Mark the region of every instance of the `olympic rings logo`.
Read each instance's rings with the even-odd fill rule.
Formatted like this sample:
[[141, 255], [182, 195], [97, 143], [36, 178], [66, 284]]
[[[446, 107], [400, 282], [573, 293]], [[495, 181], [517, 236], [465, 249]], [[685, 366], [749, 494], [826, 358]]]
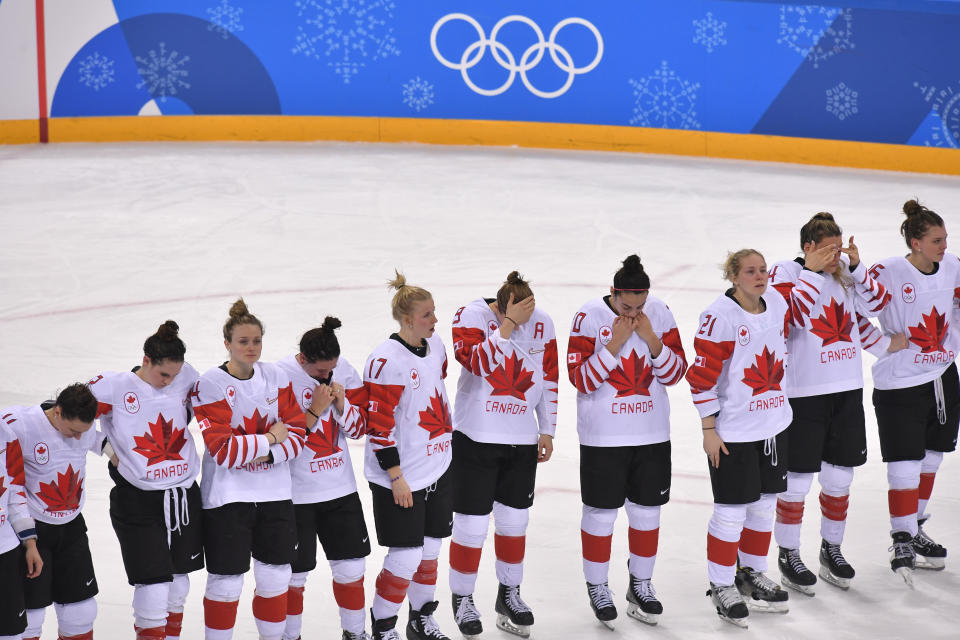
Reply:
[[[476, 93], [486, 96], [500, 95], [511, 87], [519, 73], [523, 83], [530, 92], [541, 98], [557, 98], [568, 91], [576, 76], [591, 72], [599, 63], [603, 54], [603, 39], [597, 28], [588, 20], [577, 17], [566, 18], [555, 25], [546, 40], [540, 27], [530, 18], [520, 15], [509, 15], [498, 21], [487, 38], [481, 25], [471, 16], [461, 13], [451, 13], [439, 19], [433, 27], [430, 37], [431, 50], [439, 62], [450, 69], [459, 70], [466, 85]], [[465, 48], [458, 63], [447, 59], [439, 52], [437, 45], [437, 34], [444, 25], [453, 20], [462, 20], [473, 26], [479, 38]], [[571, 55], [566, 49], [556, 43], [556, 37], [563, 28], [572, 24], [582, 25], [590, 30], [596, 41], [597, 48], [595, 56], [588, 65], [580, 67], [575, 66]], [[510, 74], [503, 84], [493, 89], [485, 89], [476, 85], [469, 76], [469, 70], [477, 65], [484, 56], [488, 47], [497, 63]], [[561, 87], [553, 91], [541, 91], [530, 82], [527, 72], [535, 67], [543, 60], [545, 51], [549, 51], [552, 62], [568, 76]], [[502, 27], [515, 22], [528, 25], [538, 40], [524, 51], [518, 63], [513, 53], [502, 43], [496, 40]]]

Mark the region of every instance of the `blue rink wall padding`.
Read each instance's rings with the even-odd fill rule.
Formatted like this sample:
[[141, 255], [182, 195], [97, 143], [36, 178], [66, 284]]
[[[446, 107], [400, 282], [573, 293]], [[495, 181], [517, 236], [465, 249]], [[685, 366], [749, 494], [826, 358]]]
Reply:
[[[473, 0], [114, 0], [119, 22], [92, 37], [73, 57], [53, 92], [52, 117], [134, 115], [151, 101], [164, 114], [262, 114], [439, 118], [633, 126], [949, 147], [960, 145], [960, 2], [891, 0], [793, 5], [759, 0], [734, 2], [621, 0], [589, 3], [568, 0], [500, 2]], [[495, 37], [490, 39], [496, 23], [510, 15]], [[574, 17], [554, 34], [554, 26]]]

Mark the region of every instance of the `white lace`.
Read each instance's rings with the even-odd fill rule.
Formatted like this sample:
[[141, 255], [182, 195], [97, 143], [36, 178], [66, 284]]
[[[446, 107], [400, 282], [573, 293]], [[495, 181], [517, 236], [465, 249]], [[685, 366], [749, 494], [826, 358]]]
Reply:
[[803, 562], [798, 549], [788, 549], [786, 552], [786, 559], [788, 564], [793, 571], [797, 573], [811, 573]]
[[372, 640], [370, 635], [364, 631], [359, 633], [345, 631], [345, 636], [350, 640]]
[[918, 525], [918, 532], [915, 538], [915, 540], [924, 546], [932, 548], [942, 548], [942, 546], [937, 543], [925, 533], [922, 525]]
[[646, 601], [656, 600], [656, 593], [651, 580], [640, 580], [636, 582], [637, 590], [635, 593], [639, 599]]
[[777, 591], [779, 586], [764, 574], [763, 572], [751, 571], [749, 574], [751, 584], [756, 588], [762, 591], [769, 592], [773, 592]]
[[461, 597], [455, 616], [455, 620], [459, 626], [462, 623], [481, 619], [480, 618], [479, 612], [476, 608], [473, 599], [471, 595]]
[[934, 381], [934, 389], [938, 420], [941, 425], [946, 424], [946, 417], [947, 419], [944, 395], [942, 379], [937, 377]]
[[421, 616], [420, 618], [423, 632], [430, 636], [442, 638], [445, 637], [440, 630], [438, 625], [432, 615], [428, 616]]
[[771, 457], [771, 466], [778, 466], [778, 458], [775, 435], [764, 440], [764, 445], [763, 454]]
[[825, 549], [831, 561], [837, 566], [850, 565], [843, 556], [840, 549], [840, 545], [838, 545], [827, 543]]
[[743, 603], [742, 596], [736, 587], [732, 585], [728, 586], [714, 586], [713, 591], [716, 595], [721, 605], [724, 609], [729, 610], [734, 605]]
[[[168, 548], [171, 544], [172, 532], [180, 532], [181, 525], [186, 526], [190, 524], [187, 493], [186, 488], [178, 487], [172, 487], [164, 490], [164, 503], [163, 507], [164, 519], [167, 530], [167, 536]], [[171, 510], [171, 501], [174, 507]]]
[[520, 598], [519, 587], [515, 586], [507, 586], [506, 588], [505, 599], [507, 604], [512, 611], [516, 613], [525, 612], [530, 612], [531, 610], [525, 602]]
[[912, 538], [903, 542], [894, 541], [891, 547], [888, 548], [889, 551], [894, 553], [894, 558], [915, 558], [915, 553], [912, 544]]
[[588, 594], [596, 609], [602, 609], [614, 606], [612, 598], [612, 593], [607, 583], [600, 584], [588, 584]]

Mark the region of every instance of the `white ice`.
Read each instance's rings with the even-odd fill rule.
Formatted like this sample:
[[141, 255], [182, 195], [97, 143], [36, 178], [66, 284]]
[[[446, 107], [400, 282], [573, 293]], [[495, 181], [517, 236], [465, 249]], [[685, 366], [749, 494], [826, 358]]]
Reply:
[[[441, 321], [437, 329], [449, 345], [449, 320], [460, 305], [493, 291], [515, 267], [532, 280], [538, 304], [553, 316], [560, 336], [562, 366], [569, 322], [581, 303], [606, 291], [622, 258], [637, 251], [651, 275], [655, 294], [670, 303], [689, 354], [699, 312], [724, 289], [718, 266], [728, 250], [755, 246], [772, 262], [798, 256], [798, 229], [815, 211], [831, 210], [868, 262], [906, 252], [898, 232], [901, 203], [914, 196], [944, 215], [951, 229], [960, 207], [958, 178], [828, 168], [623, 154], [366, 144], [157, 144], [0, 146], [0, 406], [37, 403], [71, 382], [139, 364], [143, 339], [168, 317], [180, 323], [189, 361], [202, 371], [225, 360], [221, 328], [231, 301], [241, 294], [267, 327], [263, 359], [278, 359], [294, 350], [302, 332], [332, 313], [343, 320], [340, 338], [345, 357], [360, 368], [370, 348], [395, 329], [385, 282], [399, 266], [412, 282], [432, 290]], [[574, 390], [562, 373], [556, 454], [540, 471], [528, 539], [523, 595], [537, 615], [533, 638], [705, 638], [715, 636], [781, 638], [960, 638], [960, 568], [951, 554], [946, 572], [918, 572], [914, 592], [889, 570], [885, 470], [879, 455], [867, 370], [867, 411], [870, 459], [855, 475], [844, 551], [858, 573], [848, 593], [820, 582], [814, 599], [791, 593], [789, 615], [752, 614], [747, 632], [720, 621], [706, 598], [705, 535], [712, 502], [697, 419], [685, 381], [671, 389], [674, 479], [672, 501], [663, 508], [660, 551], [653, 581], [666, 610], [657, 628], [626, 618], [626, 518], [621, 514], [614, 538], [611, 580], [621, 614], [614, 632], [599, 627], [588, 607], [580, 561], [578, 467]], [[131, 596], [107, 513], [109, 486], [104, 461], [90, 459], [85, 510], [100, 588], [97, 637], [132, 637]], [[955, 554], [960, 552], [960, 462], [950, 453], [937, 478], [928, 531]], [[305, 638], [339, 638], [339, 624], [323, 558], [306, 591]], [[492, 534], [483, 555], [477, 597], [489, 638], [506, 637], [495, 628]], [[816, 483], [807, 502], [802, 548], [807, 563], [816, 567], [820, 521]], [[201, 638], [204, 573], [195, 573], [185, 616], [184, 639]], [[445, 544], [441, 558], [439, 623], [452, 638], [459, 637], [450, 611]], [[234, 638], [256, 638], [250, 607], [252, 576], [247, 578]], [[383, 554], [377, 547], [367, 564], [366, 590], [369, 603]], [[450, 398], [460, 368], [451, 359]], [[54, 637], [53, 611], [48, 612], [45, 637]], [[351, 448], [359, 479], [362, 448]], [[771, 576], [780, 577], [771, 551]]]

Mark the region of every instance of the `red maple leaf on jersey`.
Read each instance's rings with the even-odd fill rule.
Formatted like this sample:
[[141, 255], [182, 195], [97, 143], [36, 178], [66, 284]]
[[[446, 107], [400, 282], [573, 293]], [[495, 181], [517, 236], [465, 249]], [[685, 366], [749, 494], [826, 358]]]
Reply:
[[780, 383], [784, 375], [783, 361], [776, 359], [776, 353], [771, 351], [765, 346], [763, 352], [755, 357], [756, 363], [748, 368], [744, 369], [744, 377], [741, 381], [753, 389], [753, 397], [768, 391], [781, 390]]
[[37, 454], [42, 455], [46, 452], [46, 448], [41, 445], [36, 448], [36, 450]]
[[940, 351], [944, 351], [943, 343], [949, 324], [945, 319], [945, 315], [937, 313], [934, 307], [929, 314], [922, 314], [922, 322], [916, 326], [909, 327], [910, 341], [920, 347], [922, 353], [928, 353]]
[[183, 429], [173, 429], [172, 420], [164, 420], [161, 412], [156, 422], [147, 423], [150, 429], [141, 436], [134, 436], [135, 446], [134, 451], [147, 458], [147, 465], [151, 466], [167, 460], [183, 460], [179, 453], [186, 443]]
[[516, 353], [511, 353], [510, 357], [506, 359], [504, 364], [499, 366], [486, 377], [487, 382], [492, 386], [490, 396], [512, 396], [520, 400], [525, 400], [525, 392], [533, 386], [533, 372], [525, 370], [521, 359], [517, 358]]
[[81, 476], [69, 465], [65, 473], [57, 473], [56, 482], [40, 483], [40, 491], [36, 494], [47, 506], [47, 512], [78, 510], [83, 489]]
[[258, 409], [256, 409], [252, 417], [243, 416], [243, 426], [233, 428], [234, 435], [245, 435], [266, 434], [271, 425], [269, 422], [269, 416], [260, 414]]
[[617, 391], [616, 398], [637, 395], [650, 396], [649, 388], [654, 378], [651, 365], [646, 364], [645, 357], [638, 357], [636, 351], [631, 351], [630, 357], [621, 357], [621, 361], [617, 368], [611, 371], [608, 381]]
[[338, 430], [332, 418], [324, 420], [321, 420], [315, 429], [308, 434], [306, 443], [306, 447], [315, 452], [314, 459], [324, 458], [340, 452], [342, 449], [337, 445], [338, 439]]
[[851, 333], [853, 326], [851, 315], [846, 311], [843, 303], [831, 298], [831, 304], [824, 307], [824, 312], [817, 318], [811, 320], [811, 332], [822, 339], [822, 347], [839, 342], [852, 342]]
[[448, 407], [438, 391], [435, 391], [435, 393], [430, 399], [430, 406], [425, 410], [419, 412], [419, 425], [430, 433], [430, 439], [436, 438], [453, 430], [452, 423]]

